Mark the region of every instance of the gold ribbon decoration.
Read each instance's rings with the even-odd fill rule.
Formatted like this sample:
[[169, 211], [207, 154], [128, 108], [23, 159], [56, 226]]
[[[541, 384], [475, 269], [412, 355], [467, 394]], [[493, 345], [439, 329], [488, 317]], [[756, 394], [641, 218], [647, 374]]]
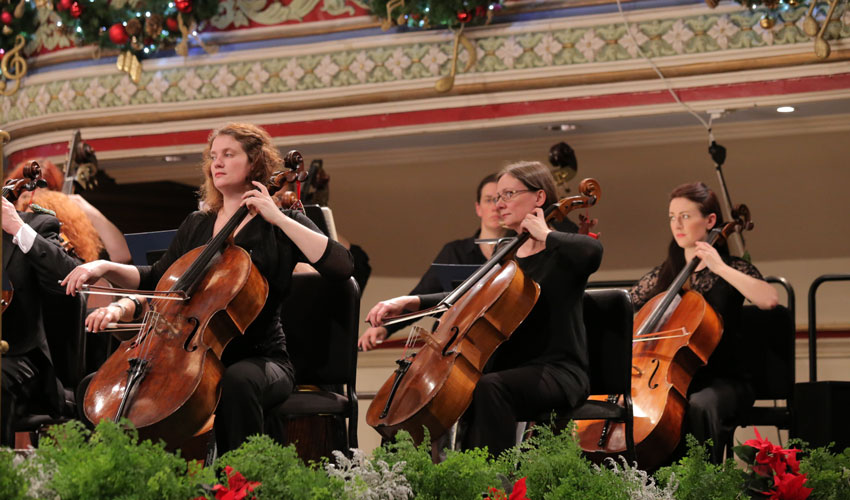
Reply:
[[117, 66], [119, 70], [126, 72], [134, 83], [138, 83], [141, 77], [142, 67], [138, 58], [130, 51], [125, 51], [120, 53], [117, 60]]
[[[15, 39], [15, 43], [14, 47], [5, 53], [0, 64], [0, 94], [6, 96], [10, 96], [16, 93], [20, 86], [21, 80], [26, 74], [28, 69], [26, 59], [20, 56], [21, 51], [25, 45], [25, 38], [21, 35], [17, 35]], [[7, 80], [14, 81], [14, 85], [11, 89], [7, 89]]]
[[[387, 31], [393, 24], [392, 11], [396, 8], [404, 5], [404, 0], [389, 0], [386, 5], [387, 9], [387, 17], [382, 22], [381, 26], [382, 30]], [[402, 24], [403, 21], [396, 20], [396, 24]], [[401, 15], [399, 19], [404, 19]]]
[[178, 12], [177, 20], [179, 29], [182, 35], [181, 41], [178, 44], [175, 49], [176, 53], [184, 57], [188, 57], [188, 44], [189, 36], [193, 37], [198, 45], [208, 54], [214, 54], [219, 50], [218, 46], [205, 44], [196, 31], [196, 24], [193, 20], [191, 24], [188, 28], [182, 17], [182, 13]]

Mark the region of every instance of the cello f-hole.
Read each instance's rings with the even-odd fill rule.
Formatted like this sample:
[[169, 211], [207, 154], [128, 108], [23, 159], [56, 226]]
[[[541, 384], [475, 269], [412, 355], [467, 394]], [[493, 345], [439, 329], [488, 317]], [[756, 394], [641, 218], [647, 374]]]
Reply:
[[442, 356], [446, 356], [454, 354], [457, 351], [453, 350], [446, 350], [451, 346], [452, 346], [457, 339], [460, 332], [459, 328], [457, 326], [453, 326], [450, 331], [452, 332], [452, 336], [446, 344], [442, 351]]
[[647, 383], [649, 389], [653, 389], [657, 388], [659, 384], [657, 382], [653, 384], [653, 380], [659, 369], [660, 363], [657, 359], [652, 359], [650, 363], [655, 365], [652, 373]]
[[194, 317], [189, 317], [191, 318], [187, 318], [187, 322], [193, 324], [193, 328], [187, 337], [183, 347], [186, 352], [193, 352], [197, 350], [198, 346], [197, 344], [189, 346], [190, 344], [195, 337], [197, 333], [200, 323], [198, 319]]

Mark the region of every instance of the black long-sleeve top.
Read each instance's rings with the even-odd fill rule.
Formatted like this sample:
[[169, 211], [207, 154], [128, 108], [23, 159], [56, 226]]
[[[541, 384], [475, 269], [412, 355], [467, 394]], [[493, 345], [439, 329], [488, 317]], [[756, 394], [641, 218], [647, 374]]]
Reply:
[[[540, 285], [540, 297], [528, 316], [506, 341], [498, 348], [485, 371], [499, 371], [525, 365], [543, 364], [550, 368], [563, 390], [570, 405], [574, 406], [586, 398], [589, 392], [587, 337], [584, 325], [582, 300], [588, 277], [600, 266], [602, 255], [602, 245], [596, 239], [583, 235], [553, 231], [546, 238], [544, 250], [533, 255], [516, 259], [523, 272]], [[420, 295], [421, 309], [436, 305], [446, 294]]]
[[[234, 239], [235, 244], [249, 252], [253, 263], [269, 283], [269, 293], [265, 305], [253, 323], [246, 329], [245, 334], [236, 338], [229, 343], [222, 356], [225, 365], [253, 356], [281, 357], [288, 360], [285, 337], [280, 319], [282, 301], [290, 287], [293, 269], [298, 262], [309, 262], [299, 249], [284, 233], [280, 228], [267, 222], [257, 215], [237, 232]], [[206, 243], [212, 238], [216, 214], [196, 211], [188, 216], [180, 226], [168, 250], [157, 262], [150, 266], [137, 266], [141, 275], [140, 289], [153, 289], [171, 264], [190, 250]], [[327, 247], [318, 261], [310, 264], [325, 277], [331, 279], [346, 279], [352, 275], [353, 261], [350, 253], [339, 243], [329, 239]], [[283, 214], [318, 233], [318, 229], [303, 213], [283, 210]]]

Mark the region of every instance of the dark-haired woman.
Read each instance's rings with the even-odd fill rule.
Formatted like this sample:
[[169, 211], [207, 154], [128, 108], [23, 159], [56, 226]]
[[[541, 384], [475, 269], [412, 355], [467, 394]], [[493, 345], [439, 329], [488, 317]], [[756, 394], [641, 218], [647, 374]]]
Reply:
[[[204, 210], [190, 214], [180, 227], [170, 247], [160, 260], [151, 266], [133, 266], [104, 261], [96, 261], [77, 267], [63, 281], [68, 293], [75, 293], [82, 285], [103, 277], [123, 288], [153, 289], [170, 265], [187, 252], [205, 243], [218, 232], [241, 206], [248, 206], [250, 213], [234, 232], [234, 243], [248, 251], [254, 264], [269, 284], [269, 294], [264, 307], [245, 333], [229, 343], [223, 353], [222, 360], [226, 368], [221, 381], [222, 394], [216, 412], [215, 433], [219, 454], [238, 447], [249, 435], [264, 433], [264, 411], [284, 401], [292, 391], [294, 383], [294, 369], [286, 350], [286, 343], [280, 320], [281, 303], [291, 284], [291, 274], [297, 262], [308, 262], [324, 276], [333, 279], [347, 279], [353, 268], [351, 255], [343, 246], [322, 234], [304, 214], [278, 209], [263, 183], [283, 162], [267, 131], [253, 125], [234, 123], [212, 132], [204, 153], [203, 171], [205, 182], [201, 189]], [[133, 300], [124, 298], [113, 307], [99, 308], [86, 323], [95, 330], [111, 321], [129, 320], [140, 315]]]
[[667, 259], [644, 276], [630, 292], [636, 311], [656, 295], [664, 292], [681, 270], [695, 257], [701, 261], [689, 279], [690, 289], [700, 293], [723, 320], [724, 330], [721, 340], [704, 368], [700, 369], [689, 386], [688, 405], [683, 432], [692, 434], [701, 442], [712, 439], [711, 458], [716, 464], [722, 462], [724, 448], [732, 429], [729, 425], [740, 412], [753, 404], [753, 395], [744, 366], [742, 336], [746, 333], [740, 331], [741, 311], [745, 297], [761, 309], [771, 309], [777, 304], [778, 295], [775, 289], [763, 279], [759, 271], [750, 262], [729, 255], [726, 245], [719, 245], [720, 251], [703, 241], [710, 230], [723, 224], [722, 215], [716, 195], [702, 182], [678, 186], [670, 193], [669, 222], [673, 239], [670, 244]]
[[[582, 299], [588, 276], [597, 269], [601, 261], [603, 247], [597, 240], [585, 235], [553, 231], [543, 218], [543, 209], [558, 200], [554, 181], [549, 168], [538, 162], [523, 162], [510, 165], [501, 171], [497, 185], [496, 204], [504, 226], [517, 232], [526, 231], [532, 236], [516, 251], [517, 262], [525, 274], [541, 286], [540, 297], [527, 318], [495, 352], [474, 390], [472, 402], [464, 417], [468, 426], [463, 442], [464, 449], [487, 446], [491, 454], [497, 455], [516, 444], [516, 423], [555, 409], [568, 409], [585, 400], [589, 391], [587, 348], [582, 313]], [[366, 316], [372, 326], [380, 326], [384, 317], [396, 315], [403, 310], [418, 310], [436, 305], [446, 294], [402, 296], [378, 303]]]

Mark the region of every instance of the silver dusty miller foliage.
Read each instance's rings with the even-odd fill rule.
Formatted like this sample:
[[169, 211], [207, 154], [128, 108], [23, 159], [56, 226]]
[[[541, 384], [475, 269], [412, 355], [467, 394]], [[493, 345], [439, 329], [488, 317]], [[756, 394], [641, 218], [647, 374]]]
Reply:
[[[637, 468], [636, 463], [633, 468], [624, 457], [620, 456], [619, 458], [622, 465], [621, 469], [619, 465], [613, 458], [606, 458], [605, 462], [609, 467], [612, 472], [628, 485], [629, 495], [630, 500], [675, 500], [674, 494], [678, 488], [679, 484], [675, 476], [671, 476], [669, 484], [663, 488], [659, 488], [654, 478], [649, 475], [644, 471]], [[599, 466], [594, 465], [594, 468], [599, 469]]]
[[338, 451], [333, 451], [337, 464], [326, 464], [326, 470], [329, 476], [341, 479], [345, 484], [345, 490], [349, 498], [355, 500], [407, 500], [414, 495], [402, 471], [407, 462], [401, 461], [390, 467], [385, 461], [379, 460], [374, 464], [368, 460], [364, 452], [358, 449], [352, 449], [353, 457], [349, 459], [342, 453]]

